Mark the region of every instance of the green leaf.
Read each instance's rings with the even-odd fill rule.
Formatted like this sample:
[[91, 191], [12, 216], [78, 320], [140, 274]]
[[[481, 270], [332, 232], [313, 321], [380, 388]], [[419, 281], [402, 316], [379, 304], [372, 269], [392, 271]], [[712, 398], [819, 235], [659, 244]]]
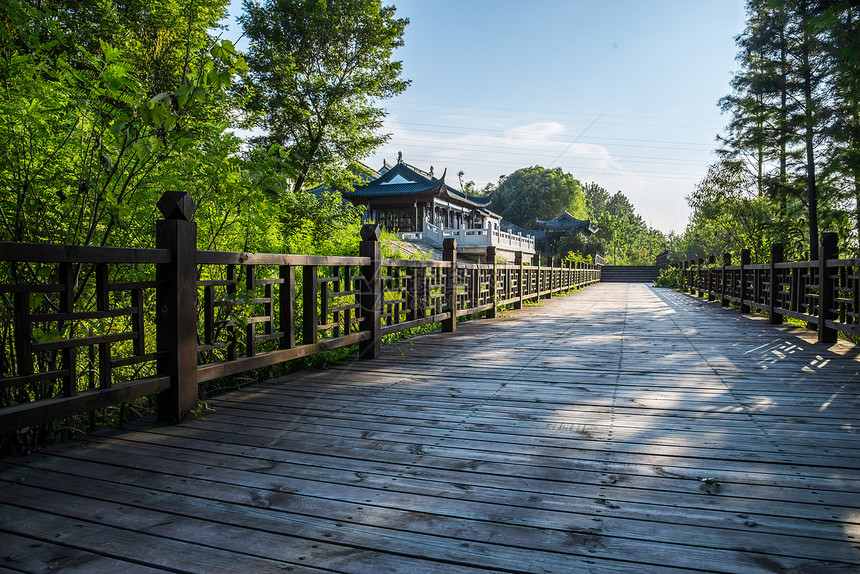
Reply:
[[193, 87], [191, 84], [183, 82], [177, 89], [175, 93], [175, 97], [177, 98], [177, 102], [180, 108], [184, 108], [188, 103], [190, 99], [193, 92]]
[[113, 47], [107, 42], [100, 39], [100, 44], [102, 52], [107, 63], [111, 63], [119, 59], [121, 54], [120, 50]]

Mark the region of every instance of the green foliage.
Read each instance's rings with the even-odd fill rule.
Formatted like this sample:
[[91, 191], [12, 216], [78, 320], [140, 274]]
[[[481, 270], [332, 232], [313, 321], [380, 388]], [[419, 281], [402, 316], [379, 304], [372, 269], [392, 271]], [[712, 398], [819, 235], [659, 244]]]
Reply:
[[386, 141], [388, 136], [375, 133], [381, 126], [385, 111], [375, 106], [375, 100], [394, 96], [404, 91], [409, 82], [400, 78], [402, 63], [391, 59], [394, 49], [403, 45], [402, 35], [409, 20], [394, 18], [395, 7], [382, 7], [380, 0], [342, 0], [325, 2], [317, 0], [245, 0], [245, 12], [240, 19], [250, 43], [248, 58], [250, 72], [246, 87], [248, 94], [248, 124], [266, 130], [266, 135], [254, 139], [268, 149], [273, 144], [289, 150], [289, 154], [281, 159], [281, 170], [293, 181], [292, 190], [298, 191], [310, 185], [323, 184], [334, 189], [345, 187], [354, 181], [353, 171], [359, 160]]
[[488, 196], [494, 194], [498, 184], [488, 183], [482, 188], [478, 188], [473, 180], [464, 181], [465, 173], [462, 169], [457, 174], [460, 186], [460, 191], [472, 196]]
[[692, 209], [691, 220], [687, 230], [687, 247], [676, 246], [676, 251], [683, 254], [683, 258], [687, 259], [729, 252], [739, 253], [741, 249], [750, 248], [752, 261], [764, 261], [769, 255], [770, 243], [777, 232], [798, 242], [803, 242], [804, 230], [802, 223], [792, 226], [780, 226], [774, 218], [768, 201], [750, 188], [751, 181], [750, 174], [736, 162], [723, 162], [710, 167], [707, 175], [687, 199]]
[[329, 193], [318, 196], [301, 190], [297, 191], [283, 190], [281, 208], [285, 243], [283, 252], [303, 254], [357, 255], [361, 222], [361, 209], [343, 200], [339, 193]]
[[658, 254], [665, 250], [668, 244], [667, 239], [659, 230], [648, 227], [627, 197], [620, 191], [612, 195], [594, 182], [585, 187], [585, 196], [589, 217], [598, 230], [595, 235], [580, 240], [583, 250], [602, 253], [611, 264], [626, 265], [653, 265]]
[[571, 250], [566, 253], [564, 260], [582, 265], [587, 264], [594, 264], [594, 259], [592, 255], [584, 254], [580, 252]]
[[594, 183], [582, 187], [572, 175], [562, 172], [561, 168], [549, 169], [538, 167], [522, 168], [510, 176], [502, 179], [495, 190], [493, 208], [509, 221], [526, 228], [533, 227], [536, 219], [550, 219], [565, 211], [580, 219], [587, 219], [599, 230], [593, 235], [575, 232], [561, 238], [558, 248], [562, 256], [571, 253], [601, 253], [620, 265], [652, 265], [658, 255], [668, 247], [667, 238], [658, 230], [649, 228], [635, 210], [627, 197], [621, 191], [611, 196], [605, 189]]
[[575, 217], [582, 219], [587, 218], [585, 200], [580, 183], [570, 173], [565, 173], [559, 168], [549, 169], [538, 166], [519, 169], [501, 182], [495, 192], [493, 209], [507, 220], [522, 227], [531, 228], [537, 219], [551, 219], [566, 210]]
[[[290, 150], [253, 148], [243, 153], [241, 141], [227, 130], [236, 105], [234, 82], [248, 67], [231, 43], [209, 35], [225, 12], [227, 0], [202, 0], [192, 3], [164, 0], [111, 3], [11, 0], [0, 6], [0, 235], [2, 241], [133, 247], [153, 246], [157, 200], [165, 190], [190, 191], [197, 205], [198, 247], [208, 250], [356, 254], [360, 213], [336, 196], [315, 197], [304, 192], [283, 193], [290, 183], [282, 168]], [[149, 398], [130, 404], [9, 435], [22, 450], [70, 431], [92, 429], [103, 424], [115, 424], [154, 405]], [[130, 331], [125, 318], [68, 322], [44, 322], [33, 325], [35, 342]], [[56, 283], [57, 265], [38, 264], [0, 266], [3, 282]], [[0, 406], [59, 396], [62, 384], [51, 381], [0, 390]], [[75, 311], [85, 311], [96, 308], [92, 265], [76, 265]], [[6, 294], [0, 318], [0, 340], [5, 354], [0, 360], [4, 372], [14, 368], [10, 295]], [[109, 266], [111, 283], [153, 279], [153, 266]], [[94, 359], [81, 352], [77, 357], [78, 389], [93, 388]], [[152, 374], [153, 363], [114, 369], [114, 383]], [[33, 313], [57, 313], [57, 296], [37, 294], [30, 300]], [[58, 353], [36, 354], [38, 370], [57, 370]], [[112, 344], [116, 356], [130, 355], [130, 340]], [[147, 321], [147, 352], [154, 352], [155, 332]], [[111, 305], [130, 307], [133, 303], [115, 292]], [[242, 325], [246, 315], [226, 306], [235, 324]], [[154, 297], [144, 299], [144, 314], [154, 314]], [[250, 297], [241, 291], [234, 296], [238, 300]]]
[[[720, 189], [727, 201], [722, 201], [714, 194], [695, 192], [689, 201], [695, 212], [684, 241], [688, 250], [749, 247], [761, 251], [763, 243], [783, 242], [789, 251], [816, 259], [819, 230], [837, 231], [844, 246], [860, 254], [860, 84], [860, 27], [856, 2], [837, 0], [817, 3], [804, 0], [748, 0], [746, 29], [738, 38], [740, 68], [732, 80], [732, 93], [721, 100], [722, 109], [732, 115], [722, 142], [721, 161], [714, 165], [700, 187]], [[708, 215], [721, 220], [712, 225], [704, 219]]]
[[[239, 142], [225, 138], [223, 121], [219, 119], [228, 103], [227, 91], [234, 77], [244, 69], [244, 62], [229, 42], [212, 40], [206, 33], [223, 11], [224, 1], [206, 10], [176, 11], [177, 19], [161, 21], [162, 10], [175, 5], [165, 2], [152, 3], [150, 16], [131, 21], [107, 6], [98, 15], [106, 24], [106, 34], [96, 37], [97, 30], [84, 27], [80, 35], [64, 21], [70, 15], [83, 18], [78, 2], [65, 7], [62, 18], [49, 9], [39, 10], [18, 0], [12, 0], [5, 10], [0, 37], [0, 76], [3, 92], [0, 101], [0, 139], [6, 144], [0, 170], [0, 238], [9, 241], [51, 242], [84, 245], [147, 245], [150, 241], [155, 201], [165, 189], [196, 189], [201, 169], [228, 170]], [[146, 69], [142, 64], [161, 56], [175, 64], [174, 68]], [[175, 37], [179, 41], [155, 47], [140, 40], [147, 37]], [[221, 158], [214, 158], [211, 152], [221, 146]]]
[[661, 268], [658, 276], [655, 280], [655, 285], [659, 287], [666, 287], [678, 290], [685, 290], [685, 277], [682, 269], [671, 267]]

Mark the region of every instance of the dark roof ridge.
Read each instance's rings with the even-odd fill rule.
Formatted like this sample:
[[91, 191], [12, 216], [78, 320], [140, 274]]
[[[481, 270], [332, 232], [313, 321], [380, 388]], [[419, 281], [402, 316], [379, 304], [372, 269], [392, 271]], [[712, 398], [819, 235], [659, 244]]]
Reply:
[[541, 223], [545, 224], [550, 223], [559, 223], [567, 221], [571, 221], [579, 223], [589, 223], [589, 219], [580, 219], [572, 215], [568, 211], [564, 210], [563, 212], [556, 216], [552, 218], [545, 220], [536, 219], [534, 223]]
[[373, 183], [383, 184], [390, 181], [399, 175], [404, 179], [412, 181], [415, 183], [432, 184], [438, 181], [426, 176], [408, 164], [402, 162], [395, 165]]

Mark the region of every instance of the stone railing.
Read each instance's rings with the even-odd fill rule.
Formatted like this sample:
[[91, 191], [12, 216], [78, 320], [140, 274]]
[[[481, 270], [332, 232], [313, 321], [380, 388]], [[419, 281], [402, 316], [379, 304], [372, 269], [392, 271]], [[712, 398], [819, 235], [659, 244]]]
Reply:
[[484, 248], [492, 246], [502, 250], [519, 251], [531, 254], [535, 252], [535, 237], [509, 233], [497, 229], [477, 228], [470, 228], [454, 229], [434, 224], [425, 219], [422, 232], [405, 232], [398, 234], [401, 239], [409, 241], [420, 241], [435, 247], [441, 247], [445, 239], [451, 238], [456, 239], [461, 248], [469, 248], [473, 247]]

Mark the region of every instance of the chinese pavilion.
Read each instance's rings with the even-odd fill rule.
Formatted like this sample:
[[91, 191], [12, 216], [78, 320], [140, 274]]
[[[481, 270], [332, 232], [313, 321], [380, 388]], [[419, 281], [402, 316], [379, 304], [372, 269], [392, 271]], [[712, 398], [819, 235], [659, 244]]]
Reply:
[[385, 161], [376, 178], [356, 186], [352, 191], [342, 192], [343, 197], [354, 204], [367, 206], [362, 219], [366, 222], [376, 222], [388, 230], [397, 233], [402, 239], [423, 244], [435, 248], [440, 248], [447, 237], [456, 239], [460, 253], [477, 257], [486, 254], [486, 247], [494, 246], [505, 256], [512, 258], [515, 252], [534, 254], [534, 237], [506, 233], [500, 230], [501, 217], [490, 210], [492, 196], [472, 196], [445, 184], [445, 171], [440, 178], [435, 177], [433, 167], [428, 173], [398, 159], [394, 166]]
[[344, 192], [343, 197], [353, 203], [366, 206], [365, 219], [379, 224], [392, 232], [423, 232], [423, 221], [428, 221], [432, 224], [452, 229], [469, 228], [485, 228], [490, 225], [498, 226], [501, 217], [488, 210], [493, 198], [470, 196], [446, 184], [444, 174], [438, 179], [434, 176], [432, 166], [429, 173], [400, 161], [393, 166], [385, 162], [377, 178], [357, 186], [350, 192]]
[[565, 210], [557, 216], [548, 220], [535, 220], [535, 227], [544, 231], [544, 250], [551, 253], [557, 249], [560, 239], [569, 233], [574, 232], [579, 232], [585, 235], [590, 235], [595, 233], [599, 230], [591, 224], [590, 220], [580, 220]]

